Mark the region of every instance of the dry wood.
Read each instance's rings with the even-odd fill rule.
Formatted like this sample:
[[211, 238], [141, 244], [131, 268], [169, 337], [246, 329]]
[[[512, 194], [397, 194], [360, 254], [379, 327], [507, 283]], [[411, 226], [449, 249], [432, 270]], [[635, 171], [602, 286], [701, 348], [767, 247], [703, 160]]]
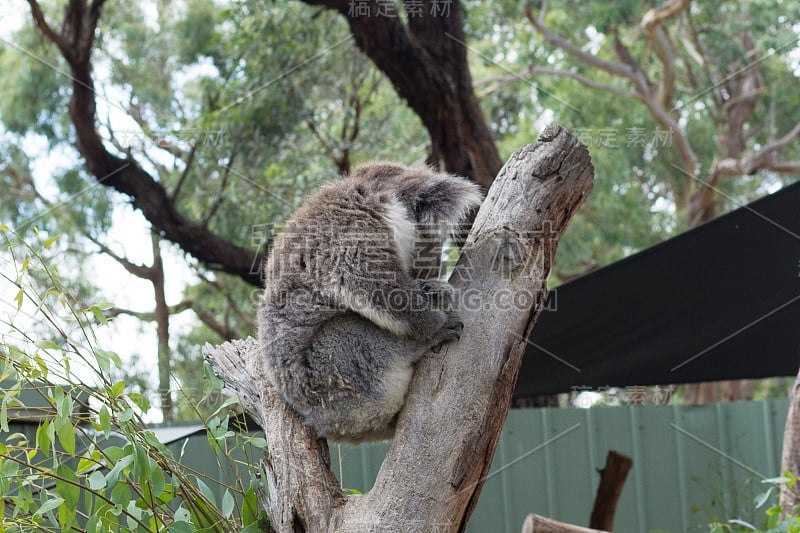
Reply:
[[601, 478], [596, 495], [590, 519], [590, 527], [613, 532], [613, 525], [616, 508], [628, 473], [632, 466], [632, 460], [628, 457], [613, 451], [608, 452], [605, 467], [599, 471]]
[[591, 190], [593, 171], [587, 149], [558, 125], [547, 127], [536, 145], [527, 145], [516, 152], [500, 172], [478, 214], [450, 282], [461, 297], [459, 313], [466, 326], [461, 340], [419, 362], [404, 411], [400, 414], [396, 434], [372, 490], [361, 496], [344, 496], [330, 471], [327, 444], [315, 438], [268, 383], [254, 383], [246, 373], [244, 361], [258, 348], [254, 339], [227, 343], [217, 348], [206, 345], [204, 353], [233, 394], [241, 395], [245, 408], [263, 425], [269, 447], [264, 460], [267, 490], [262, 499], [276, 532], [433, 531], [463, 531], [483, 486], [508, 408], [527, 340], [545, 297], [545, 282], [560, 238], [572, 216]]
[[592, 529], [565, 523], [538, 515], [532, 513], [527, 516], [523, 524], [522, 533], [608, 533], [597, 529]]
[[[800, 371], [792, 388], [790, 404], [784, 431], [781, 467], [781, 472], [790, 472], [796, 477], [800, 477]], [[792, 514], [794, 510], [800, 503], [800, 483], [795, 483], [791, 488], [785, 484], [781, 485], [780, 504], [783, 514]]]

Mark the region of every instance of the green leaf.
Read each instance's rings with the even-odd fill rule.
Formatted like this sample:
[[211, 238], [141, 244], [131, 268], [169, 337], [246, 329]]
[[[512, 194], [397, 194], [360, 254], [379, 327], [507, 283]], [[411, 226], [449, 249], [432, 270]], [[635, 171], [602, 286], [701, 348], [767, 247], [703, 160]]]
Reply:
[[135, 413], [131, 407], [125, 409], [118, 415], [118, 419], [120, 423], [128, 422], [129, 421], [133, 418]]
[[149, 478], [151, 471], [150, 472], [151, 461], [147, 454], [147, 450], [144, 446], [137, 443], [134, 449], [134, 456], [135, 458], [134, 463], [135, 471], [139, 478], [141, 484], [144, 484]]
[[115, 397], [119, 397], [124, 391], [125, 387], [125, 382], [123, 381], [119, 381], [115, 383], [114, 383], [111, 388], [112, 395]]
[[88, 485], [90, 489], [94, 491], [98, 491], [106, 487], [106, 478], [100, 470], [95, 470], [88, 478]]
[[239, 404], [238, 398], [234, 397], [228, 397], [211, 415], [212, 417], [215, 416], [228, 407], [235, 404]]
[[772, 484], [774, 485], [788, 483], [791, 481], [791, 478], [784, 476], [779, 476], [781, 477], [777, 477], [769, 478], [761, 480], [762, 483], [767, 484]]
[[100, 409], [98, 417], [100, 428], [102, 430], [105, 437], [107, 439], [109, 438], [111, 430], [111, 418], [110, 413], [106, 405], [102, 405]]
[[[54, 509], [55, 509], [63, 503], [63, 498], [57, 497], [43, 501], [39, 508], [35, 511], [34, 516], [41, 516]], [[46, 497], [46, 492], [42, 495]]]
[[61, 235], [54, 235], [44, 241], [43, 245], [45, 249], [49, 249], [55, 241], [59, 239]]
[[169, 457], [172, 457], [172, 452], [163, 443], [159, 441], [154, 432], [150, 430], [144, 430], [142, 434], [146, 442], [152, 446], [156, 449], [161, 453]]
[[97, 527], [100, 519], [100, 515], [96, 513], [87, 521], [85, 529], [86, 533], [97, 533], [98, 531]]
[[780, 506], [775, 506], [766, 510], [765, 513], [768, 517], [767, 523], [767, 527], [771, 530], [777, 526], [782, 510]]
[[62, 350], [62, 347], [55, 343], [47, 340], [42, 340], [36, 343], [36, 344], [39, 348], [47, 350]]
[[124, 469], [126, 469], [133, 461], [133, 455], [125, 455], [117, 461], [117, 463], [106, 476], [106, 481], [109, 486], [116, 484], [118, 480]]
[[22, 308], [21, 307], [23, 302], [23, 290], [24, 289], [20, 288], [14, 298], [14, 301], [16, 301], [18, 310]]
[[745, 527], [753, 531], [758, 531], [758, 529], [754, 526], [742, 520], [738, 519], [732, 519], [727, 521], [729, 523]]
[[168, 531], [171, 533], [195, 533], [196, 529], [192, 525], [185, 521], [179, 521], [175, 520], [169, 527]]
[[122, 363], [120, 357], [116, 352], [96, 348], [93, 353], [101, 371], [108, 373], [110, 371], [111, 363], [113, 363], [116, 368], [122, 368]]
[[204, 377], [203, 392], [201, 401], [205, 401], [213, 392], [221, 390], [224, 385], [224, 381], [215, 375], [213, 369], [209, 363], [204, 361], [203, 372], [204, 370]]
[[150, 401], [143, 395], [139, 393], [132, 392], [127, 395], [130, 400], [145, 414], [150, 408]]
[[173, 516], [175, 521], [180, 521], [189, 522], [191, 515], [189, 511], [181, 505], [175, 511]]
[[774, 488], [775, 487], [770, 487], [767, 491], [757, 496], [754, 500], [754, 504], [756, 508], [759, 508], [765, 504], [769, 498]]
[[110, 446], [105, 449], [105, 453], [111, 461], [118, 461], [129, 454], [129, 452], [122, 448], [118, 446]]
[[226, 518], [230, 518], [231, 515], [234, 509], [234, 499], [230, 492], [226, 489], [222, 499], [221, 506], [222, 515]]
[[259, 504], [255, 491], [251, 483], [250, 487], [245, 493], [242, 506], [242, 526], [248, 526], [258, 522]]
[[263, 449], [267, 447], [267, 442], [264, 438], [260, 437], [253, 437], [249, 439], [249, 441], [250, 445], [254, 447], [259, 449]]
[[203, 495], [212, 505], [216, 506], [216, 500], [215, 496], [211, 490], [206, 483], [205, 483], [199, 478], [195, 475], [197, 486]]
[[137, 525], [137, 520], [141, 520], [143, 515], [142, 509], [138, 508], [135, 501], [129, 501], [126, 510], [128, 514], [126, 518], [127, 524], [131, 531], [146, 531], [140, 529]]
[[50, 421], [45, 421], [37, 427], [36, 436], [36, 442], [38, 447], [45, 455], [49, 457], [53, 434]]
[[0, 477], [5, 478], [15, 477], [19, 469], [19, 464], [14, 461], [5, 459], [7, 460], [2, 460], [2, 463], [0, 467]]
[[99, 323], [103, 325], [108, 325], [108, 321], [105, 315], [101, 309], [95, 305], [88, 306], [88, 311], [91, 312], [97, 321]]
[[99, 368], [102, 372], [107, 373], [110, 371], [110, 358], [107, 351], [100, 349], [95, 349], [93, 353], [94, 353], [95, 359], [97, 363]]
[[153, 497], [157, 498], [163, 494], [165, 489], [165, 479], [163, 471], [158, 466], [151, 458], [151, 471], [150, 482], [152, 489]]
[[114, 503], [121, 505], [126, 505], [131, 502], [131, 493], [130, 489], [126, 483], [122, 482], [116, 484], [112, 490], [110, 498]]
[[83, 453], [79, 460], [77, 468], [75, 470], [76, 474], [85, 474], [94, 471], [97, 467], [98, 462], [102, 459], [102, 455], [96, 449], [94, 444], [90, 444], [88, 449]]
[[70, 455], [75, 455], [75, 428], [71, 422], [65, 422], [55, 429], [59, 442], [65, 451]]
[[56, 492], [63, 498], [64, 503], [71, 512], [75, 512], [80, 496], [80, 481], [76, 474], [65, 464], [58, 465], [57, 472], [58, 478], [56, 481]]

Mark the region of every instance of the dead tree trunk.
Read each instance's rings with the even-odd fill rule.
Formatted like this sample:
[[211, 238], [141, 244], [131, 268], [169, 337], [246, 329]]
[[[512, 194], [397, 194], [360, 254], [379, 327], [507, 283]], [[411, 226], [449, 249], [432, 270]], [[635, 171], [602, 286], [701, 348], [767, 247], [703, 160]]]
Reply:
[[593, 170], [587, 150], [572, 135], [556, 125], [544, 130], [537, 144], [520, 148], [502, 169], [479, 212], [450, 282], [460, 296], [459, 313], [466, 327], [460, 341], [420, 360], [391, 446], [371, 492], [355, 496], [344, 496], [329, 467], [330, 461], [326, 441], [317, 439], [283, 402], [269, 383], [255, 383], [246, 373], [244, 362], [251, 352], [257, 356], [258, 344], [252, 339], [205, 348], [205, 354], [232, 394], [239, 395], [246, 409], [263, 425], [269, 447], [263, 461], [266, 489], [261, 499], [277, 532], [436, 531], [463, 531], [484, 483], [507, 412], [526, 343], [544, 301], [546, 280], [559, 240], [571, 218], [592, 188]]
[[[788, 471], [796, 477], [800, 477], [800, 371], [791, 390], [790, 404], [784, 431], [781, 469], [782, 473]], [[780, 504], [783, 513], [792, 514], [794, 510], [800, 503], [800, 483], [794, 483], [791, 488], [785, 484], [781, 485]]]
[[608, 452], [605, 468], [599, 471], [601, 478], [597, 491], [590, 520], [590, 527], [602, 530], [613, 531], [613, 525], [616, 508], [628, 473], [632, 466], [632, 460], [628, 457], [620, 454], [612, 450]]

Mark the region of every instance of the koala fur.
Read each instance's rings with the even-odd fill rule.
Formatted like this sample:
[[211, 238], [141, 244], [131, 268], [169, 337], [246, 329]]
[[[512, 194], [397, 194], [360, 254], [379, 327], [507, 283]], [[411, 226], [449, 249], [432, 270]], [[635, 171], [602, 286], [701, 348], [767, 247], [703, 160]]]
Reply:
[[360, 166], [344, 179], [324, 186], [287, 220], [272, 248], [265, 269], [265, 288], [259, 304], [258, 319], [260, 354], [248, 363], [255, 376], [270, 379], [283, 398], [321, 437], [350, 442], [386, 439], [393, 435], [396, 415], [403, 406], [415, 363], [430, 349], [458, 338], [463, 325], [451, 309], [452, 293], [448, 283], [437, 280], [442, 243], [454, 225], [460, 223], [470, 210], [480, 205], [482, 196], [477, 185], [462, 178], [433, 172], [429, 169], [381, 162]]

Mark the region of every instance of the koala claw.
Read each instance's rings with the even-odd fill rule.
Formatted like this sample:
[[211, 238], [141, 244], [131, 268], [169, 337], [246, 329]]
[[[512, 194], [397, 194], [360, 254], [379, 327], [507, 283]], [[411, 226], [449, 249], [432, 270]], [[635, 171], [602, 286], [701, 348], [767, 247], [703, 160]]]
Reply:
[[433, 346], [432, 351], [435, 353], [439, 353], [443, 345], [449, 342], [460, 340], [464, 325], [458, 317], [454, 316], [449, 316], [442, 327], [433, 338]]

